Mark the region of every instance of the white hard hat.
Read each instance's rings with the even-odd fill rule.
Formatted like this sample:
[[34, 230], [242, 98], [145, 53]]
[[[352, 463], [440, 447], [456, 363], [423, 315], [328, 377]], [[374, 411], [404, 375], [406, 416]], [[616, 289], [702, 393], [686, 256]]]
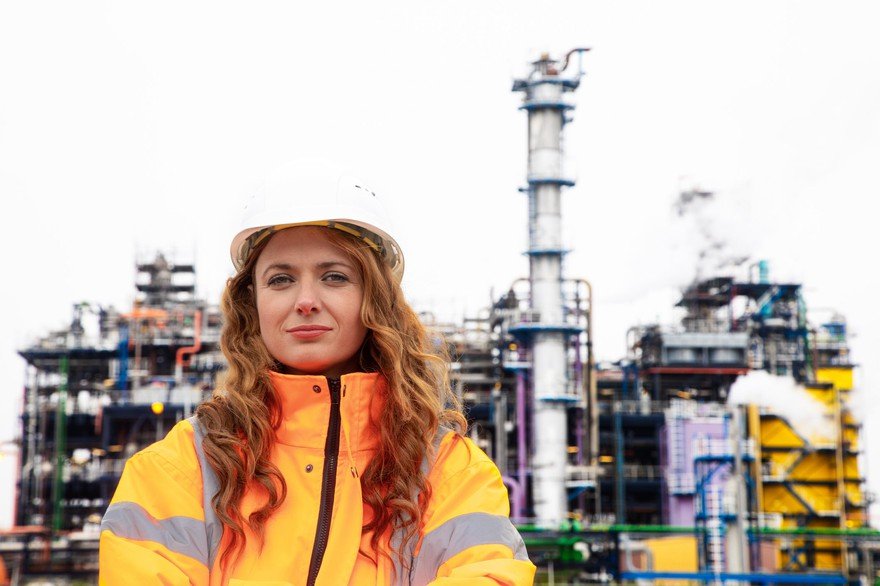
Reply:
[[255, 246], [279, 230], [296, 226], [324, 226], [338, 229], [355, 236], [368, 244], [391, 269], [398, 282], [402, 279], [404, 264], [403, 255], [397, 243], [390, 235], [390, 223], [384, 208], [374, 192], [363, 183], [343, 173], [330, 163], [320, 160], [299, 160], [281, 167], [269, 176], [263, 186], [247, 202], [238, 233], [231, 243], [231, 258], [236, 269], [240, 270]]

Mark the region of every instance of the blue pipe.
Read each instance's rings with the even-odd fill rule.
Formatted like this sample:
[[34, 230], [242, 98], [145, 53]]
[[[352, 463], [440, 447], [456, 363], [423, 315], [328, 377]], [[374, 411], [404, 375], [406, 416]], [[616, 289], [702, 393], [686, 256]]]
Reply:
[[120, 340], [117, 347], [119, 360], [119, 373], [117, 381], [117, 387], [121, 392], [123, 400], [127, 399], [128, 393], [127, 389], [128, 381], [128, 363], [129, 357], [128, 353], [129, 337], [129, 328], [127, 324], [120, 325]]
[[622, 413], [618, 406], [614, 415], [614, 429], [616, 441], [615, 459], [616, 479], [616, 505], [615, 509], [616, 517], [616, 523], [621, 524], [625, 524], [626, 520], [626, 502], [624, 472], [624, 464], [623, 460], [624, 454], [624, 440], [622, 422]]
[[765, 319], [772, 317], [772, 312], [773, 306], [776, 302], [783, 294], [783, 289], [778, 287], [773, 287], [775, 290], [769, 299], [759, 308], [758, 312], [761, 317]]
[[639, 370], [637, 364], [625, 364], [622, 368], [622, 373], [623, 377], [622, 382], [622, 399], [638, 399], [639, 383]]
[[811, 584], [826, 585], [847, 584], [846, 578], [842, 575], [836, 574], [808, 574], [804, 573], [790, 574], [740, 573], [732, 573], [724, 572], [716, 574], [709, 572], [662, 572], [640, 571], [634, 572], [620, 572], [619, 580], [664, 579], [699, 580], [706, 582], [725, 581], [754, 582], [767, 585], [772, 584]]
[[758, 262], [759, 276], [759, 283], [764, 284], [769, 284], [769, 262], [766, 260], [761, 260]]

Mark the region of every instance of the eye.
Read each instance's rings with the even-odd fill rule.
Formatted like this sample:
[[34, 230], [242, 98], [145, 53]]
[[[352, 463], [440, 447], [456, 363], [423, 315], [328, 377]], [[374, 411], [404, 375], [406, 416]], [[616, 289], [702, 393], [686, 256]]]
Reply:
[[337, 272], [330, 272], [323, 276], [322, 280], [329, 282], [338, 283], [344, 283], [350, 280], [345, 274]]
[[293, 279], [289, 275], [285, 274], [279, 274], [271, 277], [267, 282], [267, 286], [274, 288], [279, 288], [284, 286], [293, 282]]

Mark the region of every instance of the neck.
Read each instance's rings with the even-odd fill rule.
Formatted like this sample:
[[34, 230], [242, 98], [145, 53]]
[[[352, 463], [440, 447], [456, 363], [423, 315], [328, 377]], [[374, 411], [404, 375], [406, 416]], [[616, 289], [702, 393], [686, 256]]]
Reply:
[[337, 364], [325, 369], [320, 368], [314, 369], [301, 369], [277, 362], [277, 366], [276, 371], [284, 374], [308, 376], [320, 376], [337, 379], [345, 375], [365, 371], [361, 366], [356, 356], [343, 363]]

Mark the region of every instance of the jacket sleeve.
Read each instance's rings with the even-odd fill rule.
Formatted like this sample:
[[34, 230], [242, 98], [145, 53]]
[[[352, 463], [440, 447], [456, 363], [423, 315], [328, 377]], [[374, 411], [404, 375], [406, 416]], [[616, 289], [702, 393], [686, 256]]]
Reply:
[[536, 569], [529, 559], [522, 538], [509, 519], [509, 505], [507, 491], [496, 465], [468, 439], [450, 432], [442, 443], [437, 465], [441, 468], [439, 482], [432, 483], [433, 489], [423, 532], [411, 573], [411, 584], [418, 586], [496, 585], [517, 586], [533, 584]]
[[209, 550], [202, 499], [199, 469], [192, 470], [188, 457], [180, 458], [176, 448], [191, 449], [192, 434], [175, 429], [162, 441], [133, 456], [126, 464], [118, 486], [102, 521], [99, 549], [99, 584], [111, 586], [124, 584], [153, 585], [207, 585], [209, 580]]

